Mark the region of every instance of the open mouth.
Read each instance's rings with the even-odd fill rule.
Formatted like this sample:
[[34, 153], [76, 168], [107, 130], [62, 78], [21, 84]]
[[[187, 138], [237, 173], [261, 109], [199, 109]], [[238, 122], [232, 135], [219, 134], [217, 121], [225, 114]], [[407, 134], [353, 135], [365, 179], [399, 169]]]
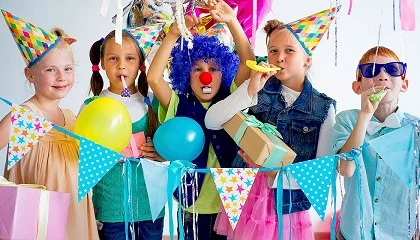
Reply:
[[68, 85], [64, 85], [62, 86], [52, 86], [54, 89], [59, 90], [65, 90], [66, 89]]
[[211, 89], [212, 91], [211, 87], [205, 86], [201, 88], [203, 89], [202, 90], [203, 94], [211, 94]]

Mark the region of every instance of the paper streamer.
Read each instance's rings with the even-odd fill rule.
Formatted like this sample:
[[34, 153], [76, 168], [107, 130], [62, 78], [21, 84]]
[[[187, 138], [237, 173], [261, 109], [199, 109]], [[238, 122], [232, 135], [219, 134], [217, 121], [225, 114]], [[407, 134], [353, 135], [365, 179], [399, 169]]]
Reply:
[[413, 31], [415, 30], [415, 11], [414, 0], [400, 0], [400, 12], [401, 24], [401, 28], [402, 30]]

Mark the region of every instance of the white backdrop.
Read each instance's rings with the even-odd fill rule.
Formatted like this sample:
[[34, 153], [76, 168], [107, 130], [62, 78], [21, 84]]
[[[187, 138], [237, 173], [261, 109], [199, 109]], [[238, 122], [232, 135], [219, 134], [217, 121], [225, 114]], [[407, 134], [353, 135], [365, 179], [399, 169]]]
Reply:
[[[420, 100], [420, 96], [417, 92], [420, 88], [420, 69], [417, 58], [420, 53], [420, 2], [416, 1], [417, 20], [416, 20], [417, 30], [412, 32], [393, 31], [393, 23], [392, 0], [378, 0], [360, 1], [354, 0], [352, 15], [347, 15], [350, 0], [343, 0], [338, 20], [338, 36], [337, 45], [338, 63], [335, 67], [335, 44], [334, 25], [330, 27], [329, 39], [325, 36], [313, 55], [313, 63], [310, 74], [313, 83], [318, 90], [336, 99], [338, 111], [353, 108], [359, 108], [359, 97], [351, 91], [351, 83], [354, 79], [357, 62], [366, 50], [377, 45], [379, 26], [382, 22], [380, 44], [393, 49], [400, 57], [408, 63], [407, 79], [409, 79], [409, 91], [401, 95], [400, 106], [406, 111], [420, 117], [420, 108], [416, 106]], [[74, 56], [76, 64], [75, 83], [73, 89], [62, 102], [62, 107], [69, 108], [77, 113], [84, 99], [88, 96], [89, 82], [91, 74], [91, 65], [89, 59], [89, 50], [92, 43], [107, 34], [114, 27], [110, 19], [115, 13], [116, 1], [111, 1], [107, 17], [103, 19], [99, 14], [101, 0], [74, 0], [70, 1], [42, 0], [32, 1], [15, 0], [0, 2], [0, 7], [47, 30], [57, 26], [62, 28], [71, 36], [79, 40], [73, 46]], [[21, 103], [33, 94], [26, 82], [23, 70], [25, 65], [7, 26], [4, 21], [0, 19], [0, 51], [3, 55], [0, 66], [0, 96], [16, 103]], [[284, 22], [290, 22], [330, 7], [330, 1], [294, 0], [273, 0], [273, 7], [266, 19], [276, 18]], [[255, 52], [258, 55], [266, 55], [265, 36], [262, 30], [258, 30]], [[0, 175], [2, 175], [6, 152], [4, 148], [0, 153]], [[8, 105], [0, 103], [0, 117], [5, 116], [9, 110]], [[399, 26], [398, 13], [396, 13], [397, 18], [396, 25]], [[123, 0], [124, 5], [130, 1]], [[314, 215], [314, 221], [319, 219]]]

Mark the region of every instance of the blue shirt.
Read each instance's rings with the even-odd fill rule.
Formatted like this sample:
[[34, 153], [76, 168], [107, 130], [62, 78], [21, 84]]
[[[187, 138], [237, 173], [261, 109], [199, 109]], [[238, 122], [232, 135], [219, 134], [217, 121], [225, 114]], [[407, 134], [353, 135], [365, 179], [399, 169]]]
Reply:
[[[410, 240], [415, 231], [416, 210], [415, 212], [416, 202], [415, 197], [416, 193], [414, 180], [412, 185], [408, 187], [402, 182], [398, 176], [381, 158], [370, 146], [362, 147], [362, 152], [360, 158], [360, 174], [363, 212], [364, 216], [364, 226], [363, 228], [365, 239], [378, 239], [382, 240], [407, 239], [410, 233]], [[361, 225], [358, 186], [357, 177], [355, 173], [351, 178], [344, 178], [344, 187], [346, 192], [344, 196], [341, 208], [340, 223], [340, 230], [343, 236], [348, 240], [360, 240], [361, 236], [360, 225]], [[347, 140], [353, 130], [357, 120], [360, 110], [353, 109], [339, 113], [336, 117], [336, 122], [334, 126], [334, 144], [333, 149], [334, 153], [338, 153]], [[396, 113], [402, 126], [418, 121], [418, 118], [398, 110]], [[380, 131], [372, 135], [366, 133], [364, 143], [397, 129], [383, 127]], [[371, 121], [379, 122], [374, 116]], [[401, 159], [403, 165], [405, 159]]]

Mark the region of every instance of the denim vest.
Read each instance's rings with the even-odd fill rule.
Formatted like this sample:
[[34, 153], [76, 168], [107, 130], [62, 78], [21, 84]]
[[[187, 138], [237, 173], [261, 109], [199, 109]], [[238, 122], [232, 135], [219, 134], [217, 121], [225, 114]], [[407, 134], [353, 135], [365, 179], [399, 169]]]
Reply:
[[[283, 137], [283, 141], [297, 153], [294, 163], [315, 159], [316, 155], [319, 135], [321, 125], [327, 117], [330, 105], [336, 103], [334, 100], [319, 92], [313, 88], [309, 80], [305, 77], [304, 87], [301, 93], [294, 103], [287, 108], [285, 100], [281, 93], [282, 87], [281, 81], [273, 76], [267, 82], [264, 87], [258, 94], [258, 104], [250, 108], [250, 113], [263, 122], [267, 122], [275, 126]], [[289, 190], [287, 189], [283, 191], [283, 205], [282, 210], [283, 214], [288, 214], [290, 204], [289, 197], [291, 193], [292, 205], [292, 213], [309, 209], [312, 206], [302, 190]]]
[[[206, 168], [207, 164], [210, 142], [212, 145], [218, 161], [221, 167], [224, 168], [232, 167], [232, 163], [236, 156], [238, 149], [237, 145], [234, 141], [223, 129], [219, 130], [210, 130], [205, 127], [204, 119], [207, 111], [192, 93], [189, 96], [179, 95], [179, 102], [176, 114], [177, 117], [180, 116], [188, 117], [194, 119], [203, 129], [205, 137], [205, 141], [203, 149], [199, 156], [191, 162], [196, 165], [196, 168]], [[213, 99], [211, 105], [227, 97], [230, 93], [229, 88], [221, 88]], [[183, 195], [187, 197], [185, 207], [189, 207], [193, 203], [192, 198], [193, 193], [192, 184], [187, 184], [186, 189], [187, 193]], [[198, 174], [197, 179], [199, 192], [201, 189], [204, 178], [204, 174]], [[187, 175], [186, 183], [192, 182], [191, 176]], [[178, 200], [178, 192], [176, 189], [174, 195]], [[185, 203], [185, 199], [179, 202]]]

